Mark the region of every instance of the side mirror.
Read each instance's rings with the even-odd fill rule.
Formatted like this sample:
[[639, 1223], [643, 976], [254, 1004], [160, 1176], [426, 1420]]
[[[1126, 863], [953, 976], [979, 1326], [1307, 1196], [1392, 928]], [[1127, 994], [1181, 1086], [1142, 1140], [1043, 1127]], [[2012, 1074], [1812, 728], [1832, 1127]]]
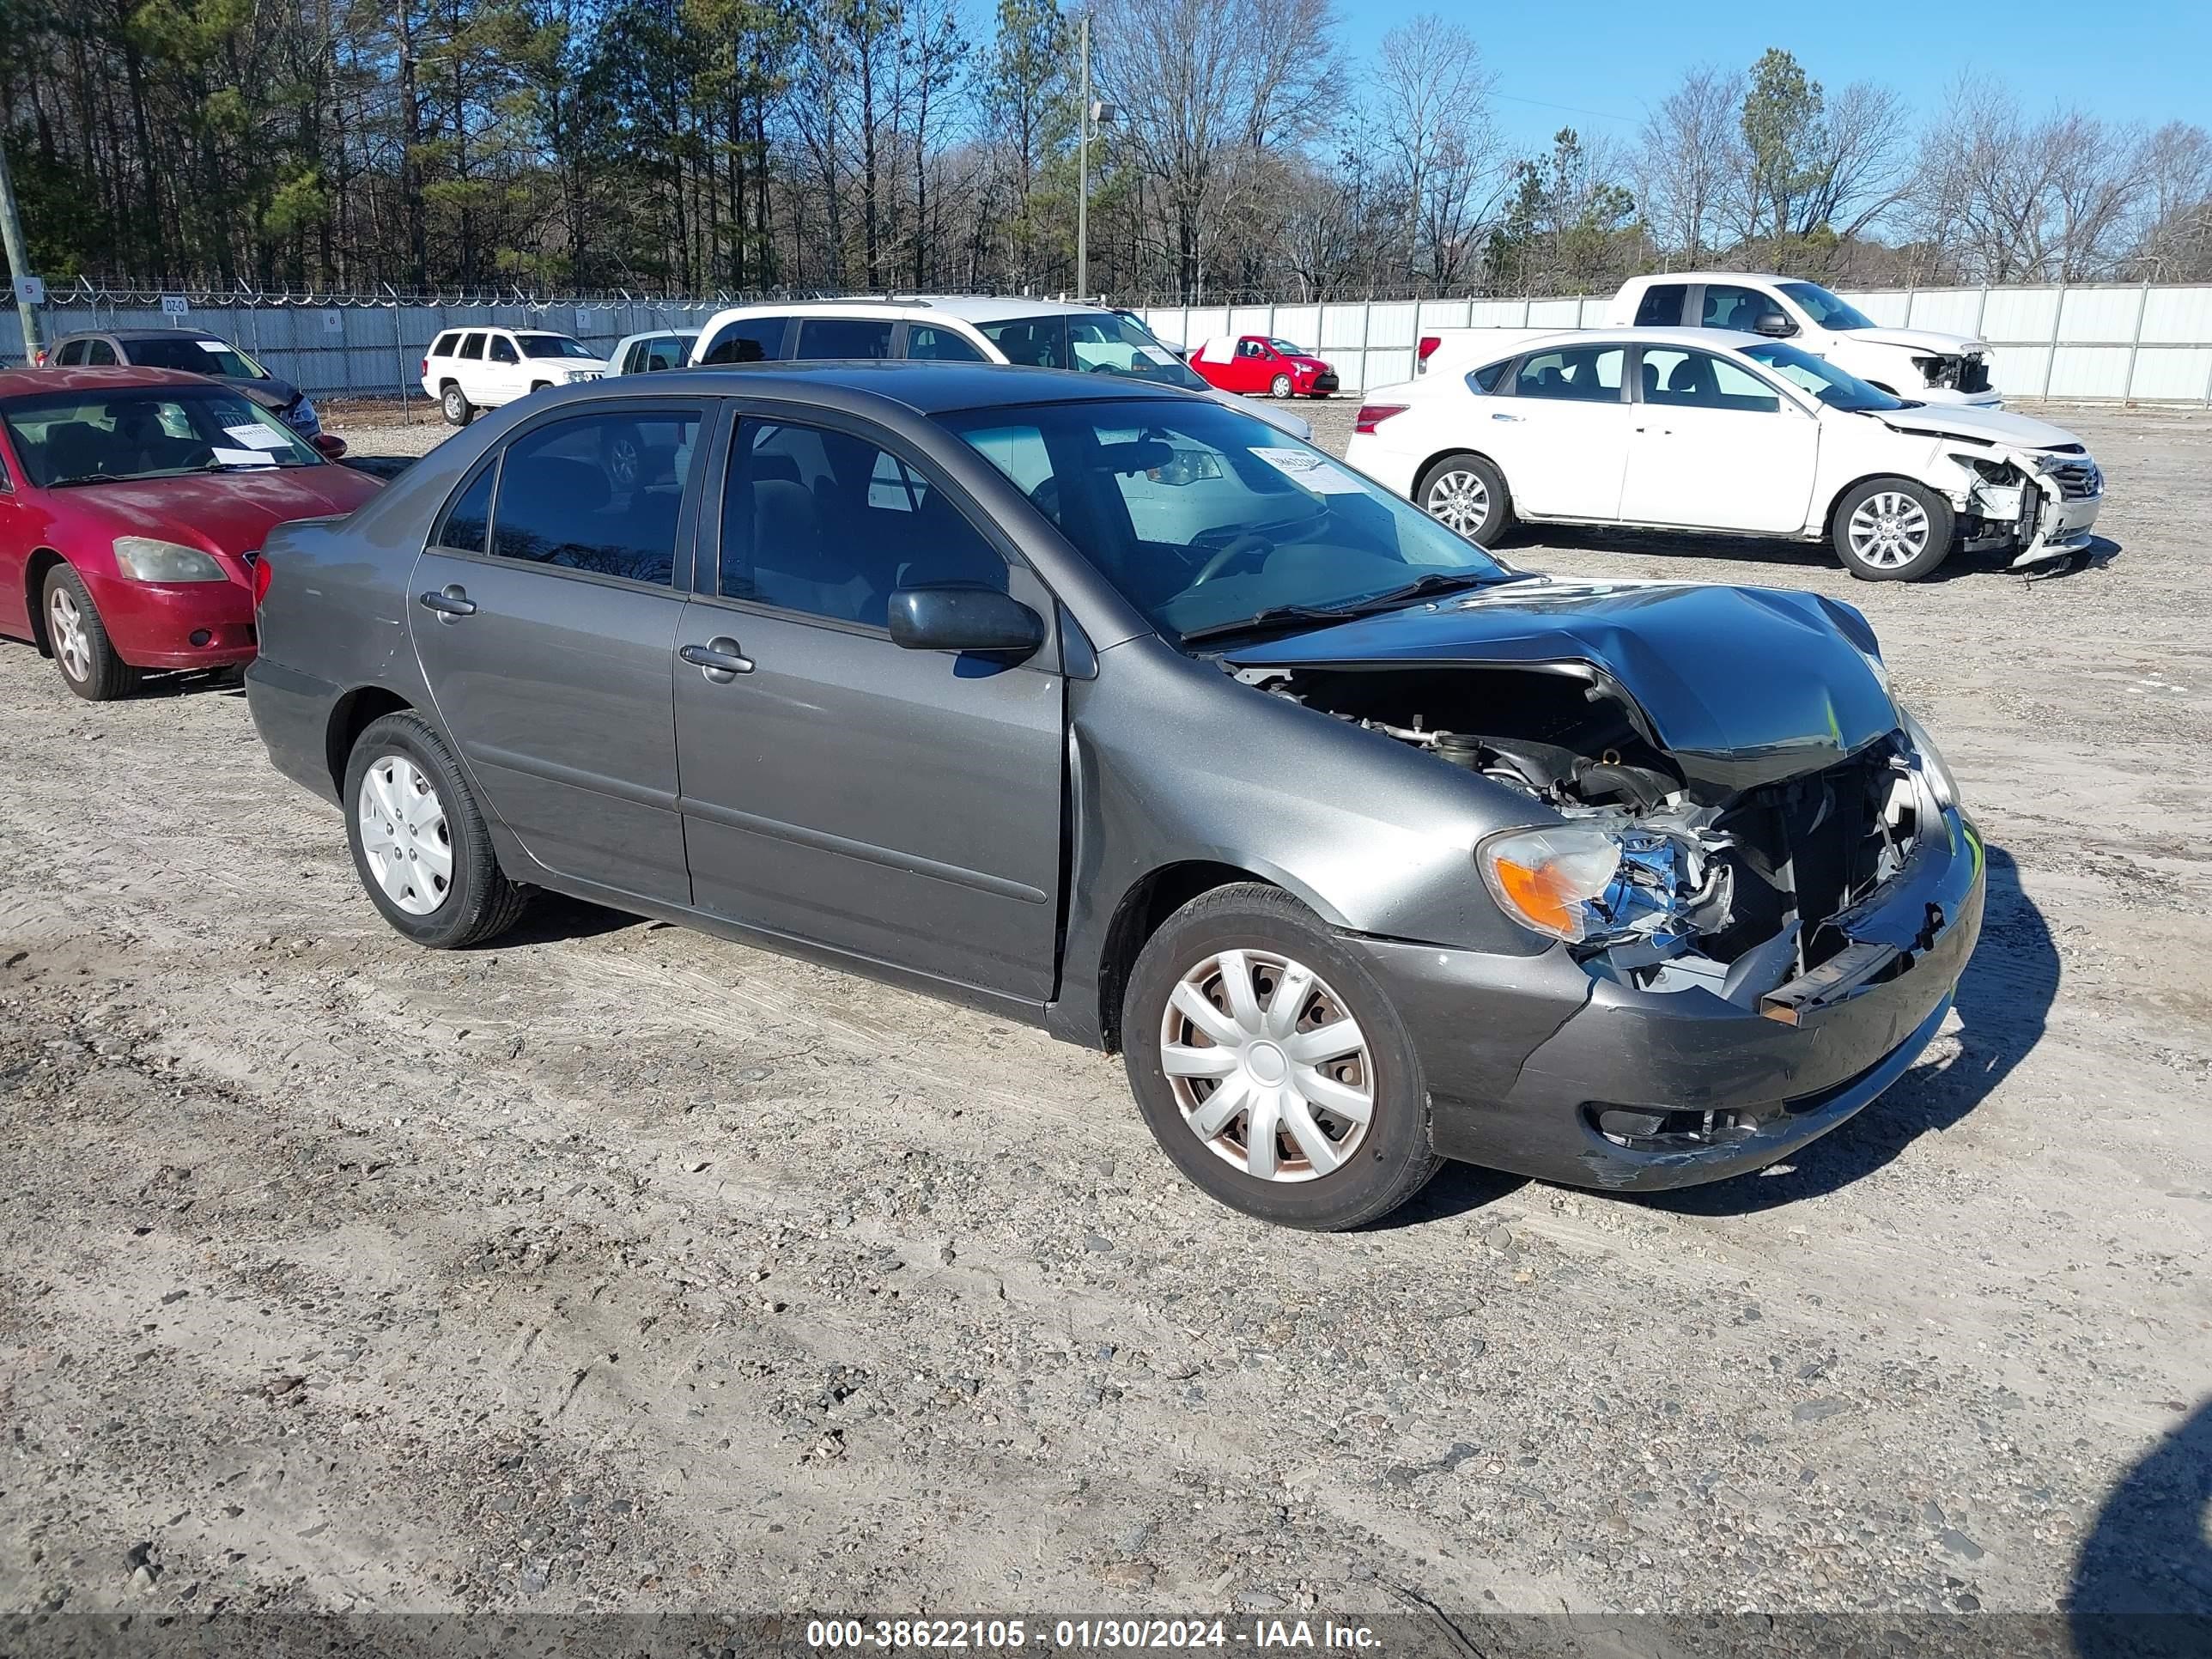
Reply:
[[333, 461], [340, 459], [348, 453], [349, 447], [346, 439], [327, 433], [319, 433], [310, 440], [311, 446], [325, 459]]
[[1019, 662], [1034, 654], [1045, 641], [1044, 622], [1034, 610], [995, 588], [964, 586], [901, 587], [889, 599], [889, 631], [895, 644], [907, 649], [988, 655]]
[[1775, 338], [1785, 338], [1795, 335], [1799, 330], [1780, 310], [1770, 310], [1762, 313], [1756, 318], [1753, 326], [1755, 332], [1765, 337]]

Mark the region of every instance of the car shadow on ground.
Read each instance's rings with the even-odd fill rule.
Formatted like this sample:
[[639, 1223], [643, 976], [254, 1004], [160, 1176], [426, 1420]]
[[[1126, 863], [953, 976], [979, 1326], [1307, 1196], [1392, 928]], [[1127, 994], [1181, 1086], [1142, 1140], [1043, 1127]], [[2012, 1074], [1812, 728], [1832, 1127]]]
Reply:
[[517, 924], [483, 947], [493, 951], [529, 945], [579, 941], [628, 929], [643, 930], [659, 925], [646, 918], [543, 890], [537, 892]]
[[2079, 1659], [2174, 1659], [2212, 1652], [2212, 1545], [2208, 1544], [2208, 1510], [2212, 1510], [2212, 1399], [2203, 1401], [2131, 1468], [2108, 1494], [2077, 1557], [2064, 1608]]
[[2002, 848], [1990, 846], [1986, 850], [1987, 898], [1981, 938], [1956, 992], [1960, 1052], [1948, 1065], [1919, 1064], [1856, 1117], [1770, 1169], [1709, 1185], [1638, 1196], [1637, 1201], [1677, 1213], [1713, 1217], [1749, 1214], [1834, 1192], [1890, 1164], [1920, 1137], [1954, 1127], [1991, 1093], [2040, 1040], [2063, 975], [2048, 922], [2021, 884], [2016, 863]]
[[[1527, 538], [1565, 532], [1568, 526], [1536, 526], [1508, 542], [1499, 551], [1510, 562], [1559, 577], [1574, 575], [1572, 567], [1546, 564], [1548, 556], [1581, 552], [1706, 559], [1744, 565], [1773, 565], [1807, 572], [1825, 571], [1844, 578], [1844, 568], [1826, 544], [1756, 538], [1705, 536], [1695, 532], [1573, 527], [1573, 542]], [[2029, 568], [2014, 569], [2009, 555], [2001, 552], [1954, 553], [1920, 583], [1938, 586], [1958, 580], [2009, 576], [2038, 581], [2104, 568], [2122, 552], [2122, 544], [2094, 536], [2088, 549]], [[1726, 580], [1710, 572], [1685, 573], [1686, 580]], [[1533, 561], [1516, 557], [1522, 550], [1540, 556]]]

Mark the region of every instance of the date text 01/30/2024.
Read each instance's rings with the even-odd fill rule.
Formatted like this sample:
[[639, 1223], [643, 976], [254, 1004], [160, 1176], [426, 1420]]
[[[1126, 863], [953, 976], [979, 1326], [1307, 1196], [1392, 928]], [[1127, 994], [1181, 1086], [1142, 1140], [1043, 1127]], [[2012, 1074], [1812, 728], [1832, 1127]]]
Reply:
[[1371, 1653], [1381, 1648], [1380, 1638], [1368, 1625], [1301, 1619], [1208, 1619], [1085, 1618], [1048, 1620], [998, 1617], [885, 1620], [834, 1619], [808, 1620], [804, 1636], [808, 1647], [824, 1650], [896, 1651], [905, 1650], [1011, 1651], [1024, 1649], [1088, 1650], [1184, 1650], [1244, 1647], [1257, 1650], [1322, 1649]]

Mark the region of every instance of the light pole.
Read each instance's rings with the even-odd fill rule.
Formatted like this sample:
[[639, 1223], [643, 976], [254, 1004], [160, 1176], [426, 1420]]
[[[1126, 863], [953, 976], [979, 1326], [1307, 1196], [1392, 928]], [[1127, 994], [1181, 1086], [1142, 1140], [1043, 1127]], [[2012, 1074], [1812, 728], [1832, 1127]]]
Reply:
[[1088, 298], [1087, 243], [1088, 161], [1091, 137], [1095, 125], [1110, 122], [1115, 118], [1112, 106], [1092, 100], [1091, 76], [1091, 14], [1086, 9], [1079, 22], [1080, 98], [1079, 114], [1079, 190], [1076, 249], [1076, 296], [1079, 301]]
[[17, 285], [18, 307], [26, 365], [36, 364], [40, 342], [35, 295], [36, 290], [6, 159], [4, 135], [0, 135], [0, 240]]

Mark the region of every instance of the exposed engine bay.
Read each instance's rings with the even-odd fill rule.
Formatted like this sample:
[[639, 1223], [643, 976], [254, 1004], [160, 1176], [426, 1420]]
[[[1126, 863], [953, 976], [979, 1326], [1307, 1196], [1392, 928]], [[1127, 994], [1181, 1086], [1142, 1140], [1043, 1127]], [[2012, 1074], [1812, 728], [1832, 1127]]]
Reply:
[[[1592, 974], [1655, 992], [1702, 988], [1744, 1006], [1837, 957], [1852, 944], [1835, 921], [1902, 871], [1928, 812], [1938, 810], [1905, 733], [1893, 732], [1826, 766], [1745, 787], [1728, 767], [1657, 747], [1633, 698], [1587, 663], [1499, 666], [1458, 663], [1400, 669], [1358, 666], [1243, 670], [1244, 681], [1528, 795], [1566, 819], [1566, 831], [1522, 832], [1568, 873], [1553, 893], [1563, 911], [1553, 931]], [[1528, 916], [1528, 904], [1506, 902], [1509, 913]]]

